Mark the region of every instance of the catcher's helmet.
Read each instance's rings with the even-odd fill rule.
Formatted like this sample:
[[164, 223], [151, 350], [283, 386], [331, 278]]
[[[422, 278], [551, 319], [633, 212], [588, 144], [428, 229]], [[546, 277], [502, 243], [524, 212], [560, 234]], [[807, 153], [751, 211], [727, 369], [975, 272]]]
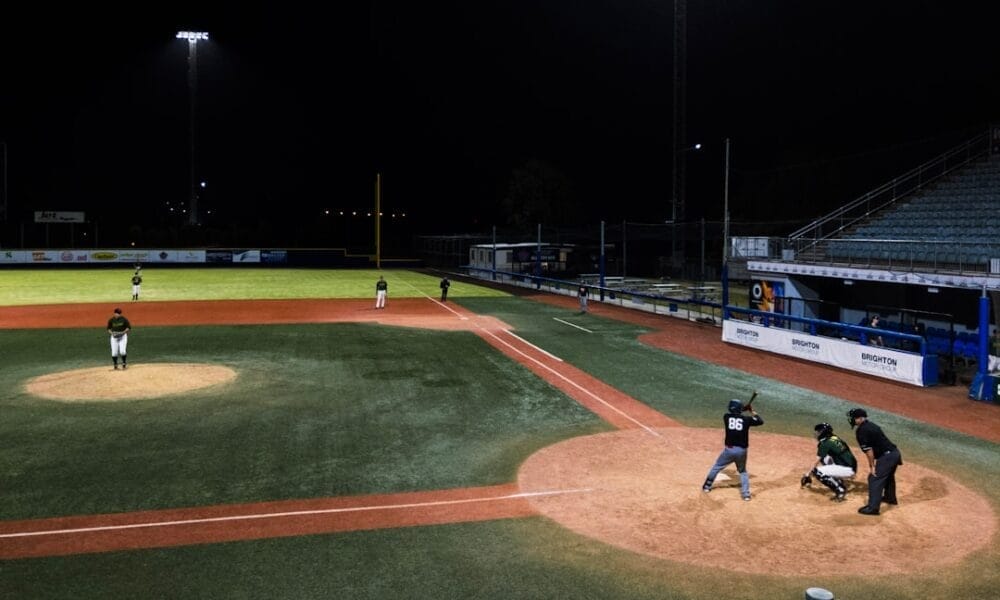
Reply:
[[820, 440], [825, 439], [833, 435], [833, 431], [832, 426], [828, 423], [820, 423], [815, 425], [814, 429], [816, 438]]
[[854, 429], [855, 425], [854, 420], [859, 417], [863, 417], [867, 418], [867, 413], [864, 409], [860, 408], [854, 408], [847, 412], [847, 416], [849, 417], [849, 422]]
[[728, 412], [733, 413], [739, 413], [743, 410], [743, 405], [741, 401], [737, 399], [733, 399], [729, 401], [728, 408]]

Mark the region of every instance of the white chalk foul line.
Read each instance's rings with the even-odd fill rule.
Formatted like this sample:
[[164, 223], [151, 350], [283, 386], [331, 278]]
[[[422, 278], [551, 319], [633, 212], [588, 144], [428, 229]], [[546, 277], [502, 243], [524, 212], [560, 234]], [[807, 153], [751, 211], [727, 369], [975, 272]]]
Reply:
[[567, 377], [536, 359], [528, 355], [512, 345], [508, 343], [487, 329], [481, 328], [484, 332], [509, 348], [513, 351], [538, 365], [564, 381], [607, 407], [656, 437], [663, 437], [660, 433], [626, 413]]
[[552, 318], [556, 321], [562, 323], [581, 330], [588, 333], [592, 333], [594, 332], [585, 328], [570, 322], [554, 317]]
[[86, 527], [66, 529], [0, 534], [0, 539], [46, 536], [146, 528], [165, 527], [220, 522], [277, 518], [370, 511], [392, 510], [488, 502], [492, 501], [591, 492], [591, 488], [524, 492], [499, 496], [477, 498], [370, 506], [293, 511], [179, 520], [117, 525]]
[[441, 307], [451, 312], [455, 315], [461, 320], [467, 320], [470, 318], [463, 315], [451, 308], [446, 304], [435, 299], [429, 295], [423, 292], [408, 282], [404, 280], [401, 282], [403, 283], [416, 291], [417, 293], [422, 295], [426, 298], [437, 304]]
[[523, 343], [535, 349], [541, 353], [555, 360], [560, 362], [564, 362], [562, 359], [535, 345], [515, 334], [509, 330], [502, 330], [506, 333], [515, 338], [519, 340]]

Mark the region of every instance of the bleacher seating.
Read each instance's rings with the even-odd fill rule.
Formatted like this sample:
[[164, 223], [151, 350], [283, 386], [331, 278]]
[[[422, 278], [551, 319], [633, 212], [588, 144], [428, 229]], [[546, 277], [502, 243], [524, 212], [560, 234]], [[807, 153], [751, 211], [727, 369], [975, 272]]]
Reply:
[[894, 203], [839, 237], [840, 242], [830, 245], [828, 252], [831, 259], [853, 262], [950, 265], [984, 270], [988, 268], [990, 258], [1000, 257], [1000, 240], [997, 235], [1000, 212], [1000, 158], [973, 163]]

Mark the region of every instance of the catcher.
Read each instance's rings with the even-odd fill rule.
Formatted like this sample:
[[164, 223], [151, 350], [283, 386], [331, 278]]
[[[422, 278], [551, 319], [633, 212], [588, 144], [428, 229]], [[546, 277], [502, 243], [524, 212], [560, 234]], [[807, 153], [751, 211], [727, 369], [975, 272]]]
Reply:
[[817, 448], [817, 460], [811, 470], [803, 475], [801, 479], [801, 487], [811, 486], [813, 476], [833, 491], [835, 495], [830, 499], [842, 503], [846, 498], [847, 490], [843, 480], [854, 476], [857, 468], [857, 461], [847, 444], [833, 433], [832, 426], [828, 423], [820, 423], [814, 426], [815, 435], [818, 441]]
[[114, 366], [114, 370], [118, 370], [118, 361], [120, 356], [122, 364], [122, 370], [127, 369], [127, 346], [128, 336], [131, 326], [129, 320], [123, 316], [121, 308], [115, 308], [112, 317], [108, 320], [107, 331], [110, 336], [111, 354]]

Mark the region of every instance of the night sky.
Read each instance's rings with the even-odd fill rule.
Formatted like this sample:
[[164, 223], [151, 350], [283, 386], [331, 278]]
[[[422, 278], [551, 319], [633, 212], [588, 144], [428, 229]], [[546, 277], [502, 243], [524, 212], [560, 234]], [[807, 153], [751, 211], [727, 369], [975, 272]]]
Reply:
[[[187, 43], [173, 37], [178, 30], [208, 30], [212, 40], [198, 45], [197, 177], [207, 183], [203, 204], [224, 219], [314, 219], [322, 209], [363, 209], [373, 205], [375, 172], [382, 172], [384, 209], [406, 212], [420, 230], [439, 233], [482, 230], [505, 219], [502, 202], [513, 172], [534, 160], [564, 177], [574, 210], [560, 217], [567, 222], [619, 221], [662, 222], [670, 217], [672, 125], [673, 3], [653, 0], [391, 2], [299, 4], [295, 3], [167, 5], [37, 9], [0, 25], [3, 73], [0, 85], [0, 140], [7, 144], [11, 220], [36, 210], [79, 210], [139, 222], [189, 195]], [[703, 151], [688, 154], [688, 217], [718, 219], [721, 213], [724, 138], [732, 138], [732, 218], [739, 221], [800, 219], [821, 214], [969, 136], [1000, 114], [1000, 24], [986, 2], [688, 1], [688, 141], [705, 143]]]

